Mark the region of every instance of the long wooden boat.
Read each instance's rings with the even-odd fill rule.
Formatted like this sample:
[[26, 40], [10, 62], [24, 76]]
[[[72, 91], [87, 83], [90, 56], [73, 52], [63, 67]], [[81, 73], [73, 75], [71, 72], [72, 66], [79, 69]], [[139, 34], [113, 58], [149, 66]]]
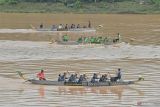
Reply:
[[43, 85], [47, 85], [60, 86], [112, 86], [121, 85], [125, 85], [134, 84], [136, 82], [138, 81], [121, 81], [113, 82], [109, 81], [103, 82], [94, 82], [96, 83], [88, 82], [77, 83], [73, 82], [60, 82], [56, 81], [44, 80], [39, 80], [31, 79], [27, 81], [31, 82], [33, 84]]
[[88, 45], [86, 44], [91, 45], [111, 45], [115, 44], [122, 43], [121, 37], [120, 36], [112, 38], [102, 37], [82, 37], [78, 38], [78, 40], [73, 41], [69, 40], [69, 39], [68, 35], [64, 35], [62, 38], [62, 40], [60, 40], [54, 41], [58, 44], [65, 45]]
[[97, 43], [98, 44], [94, 43], [79, 43], [76, 41], [66, 41], [68, 42], [62, 41], [59, 41], [55, 42], [56, 44], [63, 45], [90, 45], [94, 46], [95, 45], [95, 46], [102, 45], [110, 45], [122, 43], [121, 41], [116, 42], [112, 42], [100, 43], [99, 44]]
[[26, 79], [22, 73], [18, 71], [17, 70], [18, 75], [23, 79], [33, 84], [41, 85], [45, 85], [60, 86], [112, 86], [123, 85], [127, 85], [134, 84], [142, 80], [144, 80], [144, 78], [139, 78], [138, 80], [132, 81], [123, 81], [123, 80], [112, 82], [113, 81], [99, 82], [95, 82], [93, 83], [89, 81], [84, 82], [80, 83], [72, 82], [63, 82], [63, 81], [61, 82], [49, 80], [42, 80], [30, 79]]
[[65, 45], [78, 45], [81, 44], [76, 41], [66, 41], [68, 42], [63, 41], [59, 41], [55, 43], [58, 43], [56, 44]]
[[58, 32], [64, 31], [77, 32], [95, 32], [97, 30], [93, 28], [74, 28], [70, 29], [72, 28], [68, 29], [64, 29], [50, 28], [38, 28], [35, 30], [40, 31], [45, 31], [43, 32], [47, 31], [45, 32], [50, 31], [54, 31], [52, 32], [60, 31]]

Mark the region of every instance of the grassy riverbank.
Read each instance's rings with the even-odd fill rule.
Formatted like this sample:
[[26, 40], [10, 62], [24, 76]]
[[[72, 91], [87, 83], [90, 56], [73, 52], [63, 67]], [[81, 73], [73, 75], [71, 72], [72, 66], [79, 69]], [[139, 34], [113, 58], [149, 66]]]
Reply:
[[134, 2], [124, 1], [125, 2], [108, 3], [108, 2], [90, 3], [82, 3], [80, 8], [73, 7], [75, 6], [73, 5], [66, 6], [62, 3], [38, 3], [22, 2], [15, 4], [0, 4], [0, 12], [18, 13], [117, 13], [121, 14], [119, 13], [140, 14], [159, 14], [160, 12], [160, 8], [156, 6], [153, 4], [147, 4], [149, 3], [142, 4], [138, 2]]

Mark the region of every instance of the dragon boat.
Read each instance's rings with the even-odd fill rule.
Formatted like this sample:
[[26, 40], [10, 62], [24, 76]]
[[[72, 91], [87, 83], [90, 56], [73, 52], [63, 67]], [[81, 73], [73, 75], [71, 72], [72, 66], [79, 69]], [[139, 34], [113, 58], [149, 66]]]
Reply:
[[80, 37], [76, 40], [75, 41], [71, 40], [70, 41], [69, 35], [63, 35], [61, 39], [62, 40], [58, 40], [54, 41], [58, 44], [65, 45], [79, 45], [83, 44], [84, 45], [88, 44], [99, 45], [110, 45], [120, 43], [122, 43], [122, 41], [120, 36], [119, 33], [117, 37], [111, 37], [113, 38], [107, 37], [103, 37], [99, 36], [95, 37], [91, 36], [92, 37]]
[[43, 32], [47, 31], [46, 32], [48, 31], [57, 32], [55, 31], [60, 32], [64, 31], [73, 32], [96, 32], [96, 29], [94, 28], [75, 28], [65, 29], [51, 28], [36, 28], [36, 31], [45, 31]]
[[130, 80], [126, 81], [122, 80], [116, 81], [112, 82], [114, 81], [99, 82], [94, 82], [94, 83], [90, 81], [86, 81], [81, 83], [73, 82], [62, 81], [58, 82], [60, 81], [45, 80], [30, 79], [26, 79], [21, 72], [17, 71], [18, 75], [25, 80], [33, 84], [41, 85], [45, 85], [60, 86], [99, 86], [97, 87], [102, 86], [112, 86], [123, 85], [127, 85], [134, 84], [144, 79], [142, 78], [137, 78], [139, 79], [134, 81]]

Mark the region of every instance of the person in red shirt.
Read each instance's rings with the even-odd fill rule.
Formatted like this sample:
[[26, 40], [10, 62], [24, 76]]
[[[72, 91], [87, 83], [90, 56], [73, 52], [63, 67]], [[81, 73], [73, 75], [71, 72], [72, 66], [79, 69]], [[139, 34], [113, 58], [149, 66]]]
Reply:
[[40, 70], [42, 71], [38, 73], [37, 76], [39, 79], [40, 80], [46, 80], [45, 77], [44, 70]]

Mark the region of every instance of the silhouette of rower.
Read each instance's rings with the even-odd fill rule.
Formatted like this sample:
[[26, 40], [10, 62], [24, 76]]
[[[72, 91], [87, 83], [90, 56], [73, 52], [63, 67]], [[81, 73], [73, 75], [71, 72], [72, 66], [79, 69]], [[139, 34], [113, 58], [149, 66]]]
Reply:
[[89, 28], [91, 28], [91, 22], [89, 20], [88, 27]]

